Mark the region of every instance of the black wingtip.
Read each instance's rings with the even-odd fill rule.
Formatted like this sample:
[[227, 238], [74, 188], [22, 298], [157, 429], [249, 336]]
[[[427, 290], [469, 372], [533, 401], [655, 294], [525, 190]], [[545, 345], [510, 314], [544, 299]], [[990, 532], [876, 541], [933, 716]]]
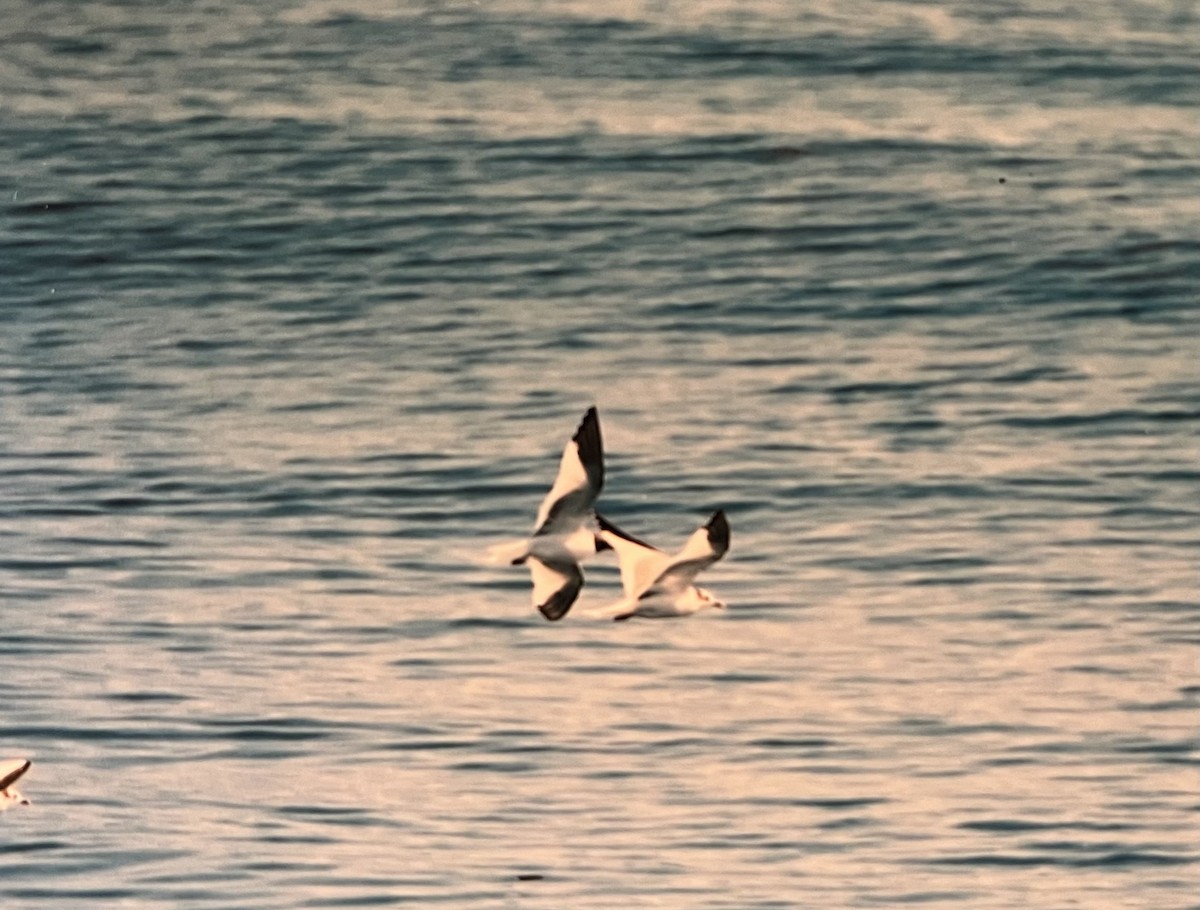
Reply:
[[595, 515], [596, 520], [601, 530], [621, 536], [625, 536], [623, 532], [609, 521], [601, 514], [597, 512]]
[[556, 592], [544, 603], [538, 606], [539, 611], [547, 621], [557, 621], [567, 614], [574, 602], [578, 594], [578, 590], [572, 590], [567, 587]]
[[705, 527], [708, 533], [709, 542], [715, 552], [722, 556], [728, 549], [730, 544], [731, 530], [726, 515], [722, 509], [718, 509], [710, 518]]
[[603, 447], [597, 408], [593, 406], [587, 410], [572, 439], [578, 448], [580, 460], [588, 474], [590, 483], [598, 491], [603, 487], [604, 475]]
[[30, 768], [32, 763], [30, 760], [26, 759], [20, 767], [14, 770], [0, 780], [0, 790], [4, 789], [18, 781]]
[[[654, 549], [651, 545], [643, 541], [624, 531], [612, 523], [599, 513], [594, 514], [601, 532], [606, 532], [639, 545], [650, 549]], [[611, 549], [611, 545], [609, 545], [605, 542], [607, 547]]]

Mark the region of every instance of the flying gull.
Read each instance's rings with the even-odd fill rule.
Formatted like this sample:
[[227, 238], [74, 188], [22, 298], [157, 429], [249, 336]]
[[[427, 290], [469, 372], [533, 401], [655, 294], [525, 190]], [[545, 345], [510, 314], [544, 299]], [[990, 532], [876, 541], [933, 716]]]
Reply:
[[14, 759], [0, 762], [0, 812], [4, 812], [16, 805], [29, 805], [30, 801], [26, 798], [13, 786], [31, 767], [31, 762], [27, 759]]
[[603, 452], [597, 409], [592, 406], [585, 414], [574, 435], [564, 448], [557, 476], [538, 511], [532, 536], [528, 540], [513, 544], [501, 544], [489, 549], [489, 562], [529, 566], [533, 586], [533, 604], [547, 620], [560, 620], [576, 601], [584, 582], [579, 562], [610, 546], [597, 536], [598, 529], [593, 505], [602, 488], [604, 477]]
[[730, 528], [723, 510], [718, 510], [688, 540], [680, 551], [672, 556], [626, 533], [601, 516], [597, 516], [600, 538], [617, 552], [624, 597], [618, 602], [600, 610], [596, 615], [610, 616], [618, 622], [635, 617], [659, 618], [685, 616], [706, 609], [722, 609], [726, 606], [709, 592], [692, 583], [700, 572], [723, 557], [729, 547]]

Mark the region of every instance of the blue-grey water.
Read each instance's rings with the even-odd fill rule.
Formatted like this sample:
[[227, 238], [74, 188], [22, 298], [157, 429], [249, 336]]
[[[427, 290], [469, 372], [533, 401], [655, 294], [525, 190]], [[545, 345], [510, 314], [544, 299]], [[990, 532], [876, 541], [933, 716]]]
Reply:
[[[10, 0], [0, 37], [0, 756], [35, 760], [21, 788], [35, 805], [0, 816], [0, 905], [6, 910], [443, 906], [449, 908], [1051, 908], [1196, 910], [1200, 853], [1198, 540], [1200, 460], [1200, 18], [1190, 2], [618, 2], [373, 3], [362, 0], [50, 3]], [[631, 531], [673, 549], [718, 505], [731, 516], [733, 548], [701, 581], [731, 607], [678, 622], [604, 623], [581, 614], [618, 596], [616, 566], [598, 559], [575, 613], [552, 625], [533, 612], [524, 570], [480, 565], [485, 546], [528, 530], [567, 437], [589, 404], [599, 405], [609, 456], [603, 510]]]

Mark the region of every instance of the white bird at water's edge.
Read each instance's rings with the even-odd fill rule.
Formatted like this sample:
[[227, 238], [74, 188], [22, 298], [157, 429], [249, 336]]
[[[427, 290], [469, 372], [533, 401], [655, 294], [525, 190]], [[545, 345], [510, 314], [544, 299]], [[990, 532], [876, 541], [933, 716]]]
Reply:
[[621, 621], [634, 617], [661, 618], [685, 616], [707, 609], [724, 609], [725, 605], [708, 591], [695, 585], [694, 580], [701, 571], [722, 558], [729, 548], [730, 528], [723, 510], [717, 510], [706, 523], [694, 532], [679, 552], [672, 556], [622, 531], [602, 516], [597, 516], [600, 539], [615, 550], [618, 556], [624, 597], [620, 601], [592, 613]]
[[31, 761], [27, 759], [14, 759], [0, 762], [0, 812], [4, 812], [16, 805], [30, 805], [30, 801], [26, 798], [13, 786], [31, 767]]
[[531, 573], [533, 588], [533, 604], [547, 620], [558, 620], [566, 614], [577, 598], [584, 583], [580, 562], [610, 546], [599, 538], [594, 506], [604, 482], [603, 451], [597, 409], [591, 406], [563, 451], [557, 476], [538, 511], [532, 536], [525, 541], [495, 545], [488, 550], [487, 560], [494, 564], [527, 565]]

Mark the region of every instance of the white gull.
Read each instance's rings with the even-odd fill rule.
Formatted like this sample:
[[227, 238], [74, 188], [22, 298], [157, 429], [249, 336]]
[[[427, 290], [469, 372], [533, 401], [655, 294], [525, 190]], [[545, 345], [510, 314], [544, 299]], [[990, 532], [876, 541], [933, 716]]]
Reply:
[[532, 603], [547, 620], [560, 620], [575, 602], [585, 581], [579, 563], [609, 546], [598, 538], [594, 504], [602, 488], [604, 479], [603, 450], [597, 410], [592, 406], [585, 414], [574, 435], [564, 448], [557, 477], [538, 510], [533, 533], [528, 540], [494, 546], [488, 550], [489, 562], [529, 566], [533, 584]]
[[678, 554], [670, 555], [626, 533], [601, 516], [597, 516], [600, 539], [614, 549], [618, 555], [624, 598], [593, 613], [620, 621], [634, 617], [661, 618], [684, 616], [706, 609], [722, 609], [726, 606], [708, 591], [695, 585], [694, 580], [700, 572], [723, 557], [729, 548], [730, 528], [724, 512], [718, 509], [688, 540]]

